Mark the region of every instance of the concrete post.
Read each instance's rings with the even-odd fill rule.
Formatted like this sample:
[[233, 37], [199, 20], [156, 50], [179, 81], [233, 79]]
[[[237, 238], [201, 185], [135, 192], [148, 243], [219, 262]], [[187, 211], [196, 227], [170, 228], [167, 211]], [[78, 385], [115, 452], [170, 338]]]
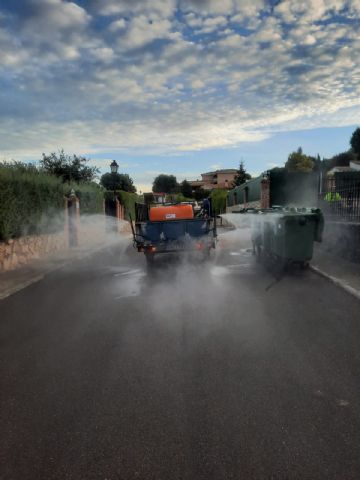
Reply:
[[115, 199], [116, 205], [116, 217], [119, 221], [121, 217], [121, 205], [119, 200], [116, 196], [116, 201]]
[[80, 215], [80, 202], [76, 195], [73, 189], [67, 199], [67, 210], [68, 238], [70, 247], [74, 247], [78, 246], [79, 242], [79, 237]]
[[65, 245], [69, 246], [69, 218], [68, 205], [69, 199], [66, 197], [64, 197], [64, 239]]

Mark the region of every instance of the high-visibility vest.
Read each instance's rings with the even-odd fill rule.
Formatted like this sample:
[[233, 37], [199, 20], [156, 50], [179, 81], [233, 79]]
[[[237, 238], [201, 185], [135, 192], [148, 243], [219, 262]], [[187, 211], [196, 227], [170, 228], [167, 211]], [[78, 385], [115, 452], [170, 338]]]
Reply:
[[339, 193], [337, 192], [329, 192], [325, 195], [324, 199], [329, 202], [332, 202], [341, 200], [341, 197]]

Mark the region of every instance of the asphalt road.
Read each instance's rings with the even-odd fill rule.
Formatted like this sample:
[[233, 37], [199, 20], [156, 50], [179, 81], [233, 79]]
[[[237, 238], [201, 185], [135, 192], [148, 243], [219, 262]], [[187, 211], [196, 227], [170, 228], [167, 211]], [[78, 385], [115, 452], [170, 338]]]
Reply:
[[44, 279], [0, 302], [0, 476], [1, 480], [102, 479], [112, 480], [151, 479], [157, 480], [244, 479], [360, 479], [360, 303], [333, 285], [309, 271], [291, 273], [267, 290], [273, 279], [271, 273], [255, 263], [250, 253], [237, 247], [225, 234], [217, 257], [204, 265], [191, 257], [183, 260], [171, 258], [161, 261], [152, 272], [147, 272], [143, 255], [129, 249], [114, 247], [48, 275]]

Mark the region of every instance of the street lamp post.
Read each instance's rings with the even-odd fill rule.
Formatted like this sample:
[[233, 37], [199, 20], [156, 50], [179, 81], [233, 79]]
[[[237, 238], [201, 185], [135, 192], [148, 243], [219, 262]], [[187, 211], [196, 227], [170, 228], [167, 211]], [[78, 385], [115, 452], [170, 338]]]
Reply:
[[110, 165], [111, 173], [113, 176], [113, 185], [114, 201], [116, 197], [116, 195], [115, 178], [114, 178], [118, 171], [119, 166], [115, 160], [114, 159]]
[[111, 173], [114, 174], [118, 172], [118, 168], [119, 166], [115, 160], [114, 159], [110, 165]]

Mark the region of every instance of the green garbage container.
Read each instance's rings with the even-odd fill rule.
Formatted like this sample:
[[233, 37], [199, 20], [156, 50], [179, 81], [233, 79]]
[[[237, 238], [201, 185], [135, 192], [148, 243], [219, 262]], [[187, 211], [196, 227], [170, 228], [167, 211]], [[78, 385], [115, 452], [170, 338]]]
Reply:
[[[324, 223], [321, 211], [317, 209], [295, 208], [271, 209], [262, 212], [254, 226], [256, 233], [257, 240], [261, 245], [261, 255], [265, 255], [270, 258], [285, 265], [295, 263], [305, 266], [312, 259], [313, 253], [313, 245], [314, 241], [321, 241], [322, 232]], [[259, 224], [261, 227], [261, 234], [259, 237]]]

